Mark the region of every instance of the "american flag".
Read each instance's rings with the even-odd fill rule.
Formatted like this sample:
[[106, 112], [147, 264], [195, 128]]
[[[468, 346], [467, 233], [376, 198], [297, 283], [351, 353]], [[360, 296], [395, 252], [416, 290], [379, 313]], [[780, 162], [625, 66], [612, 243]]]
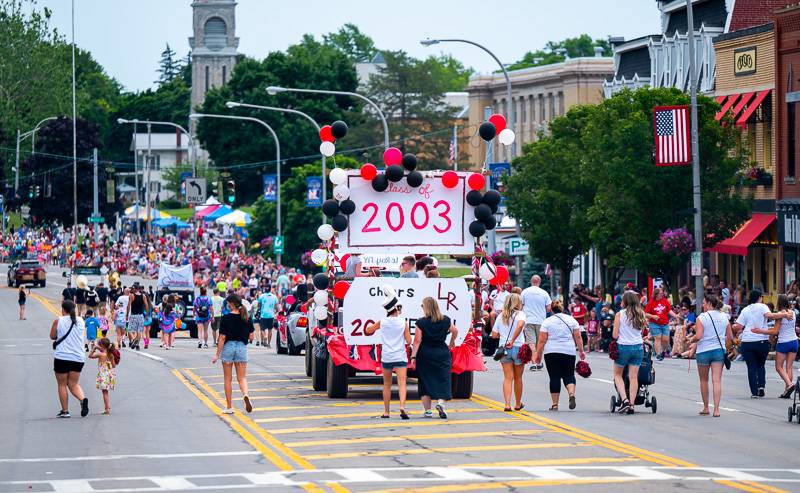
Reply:
[[689, 106], [667, 106], [654, 108], [655, 156], [655, 166], [662, 166], [683, 165], [691, 163], [691, 157], [689, 121]]
[[456, 157], [456, 145], [455, 140], [453, 137], [451, 140], [450, 138], [449, 151], [449, 158], [448, 162], [450, 166], [454, 165]]

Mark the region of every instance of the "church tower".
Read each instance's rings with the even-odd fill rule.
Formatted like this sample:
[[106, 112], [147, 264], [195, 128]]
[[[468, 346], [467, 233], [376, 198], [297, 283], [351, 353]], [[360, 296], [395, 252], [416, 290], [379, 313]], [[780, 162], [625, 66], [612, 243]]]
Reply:
[[193, 13], [193, 32], [194, 36], [189, 38], [192, 62], [191, 107], [192, 111], [203, 103], [206, 92], [212, 88], [224, 85], [230, 78], [238, 56], [237, 49], [239, 42], [239, 38], [235, 36], [235, 0], [196, 0], [192, 3]]

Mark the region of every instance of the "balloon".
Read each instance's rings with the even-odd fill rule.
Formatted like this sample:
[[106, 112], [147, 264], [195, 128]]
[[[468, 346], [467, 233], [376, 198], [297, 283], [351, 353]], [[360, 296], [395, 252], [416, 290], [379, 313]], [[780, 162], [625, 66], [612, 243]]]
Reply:
[[340, 262], [340, 266], [342, 271], [346, 271], [346, 263], [350, 256], [350, 254], [344, 254], [339, 260]]
[[348, 199], [350, 195], [350, 190], [348, 186], [343, 184], [339, 184], [334, 187], [333, 192], [333, 196], [336, 200], [341, 201]]
[[485, 178], [482, 174], [478, 173], [472, 173], [468, 178], [468, 183], [469, 187], [473, 190], [480, 190], [484, 188], [486, 182]]
[[[476, 190], [470, 190], [466, 195], [466, 201], [469, 205], [473, 206], [477, 206], [482, 203], [483, 197], [480, 191]], [[323, 212], [324, 210], [324, 203], [323, 205]]]
[[499, 204], [493, 204], [495, 205], [490, 205], [490, 207], [492, 211], [493, 214], [495, 214], [498, 212], [499, 208]]
[[313, 313], [316, 319], [320, 321], [326, 320], [328, 316], [328, 313], [327, 306], [316, 306], [313, 311]]
[[354, 212], [356, 207], [354, 202], [349, 199], [344, 199], [339, 205], [339, 210], [342, 214], [349, 215]]
[[348, 126], [344, 121], [338, 120], [331, 125], [332, 136], [336, 139], [340, 139], [346, 136], [348, 130]]
[[340, 214], [332, 219], [331, 224], [334, 230], [338, 232], [341, 232], [346, 230], [348, 226], [349, 222], [347, 216]]
[[388, 181], [385, 174], [378, 174], [372, 181], [372, 188], [377, 192], [381, 192], [385, 191], [388, 187]]
[[328, 298], [328, 294], [326, 290], [319, 290], [314, 293], [313, 298], [314, 302], [319, 306], [327, 306]]
[[306, 283], [305, 282], [306, 280], [304, 275], [300, 274], [297, 274], [294, 278], [295, 285], [296, 284]]
[[377, 174], [377, 168], [373, 164], [369, 163], [365, 163], [360, 170], [360, 174], [363, 179], [368, 180], [372, 180]]
[[481, 279], [488, 281], [492, 280], [496, 275], [496, 268], [494, 264], [484, 258], [481, 262], [479, 269], [479, 275]]
[[331, 239], [335, 233], [335, 232], [330, 224], [323, 224], [318, 227], [317, 232], [318, 237], [323, 241], [327, 241]]
[[402, 167], [398, 165], [391, 165], [386, 168], [385, 173], [387, 179], [392, 182], [397, 182], [401, 180], [404, 175], [404, 171]]
[[457, 173], [453, 171], [446, 171], [442, 176], [442, 184], [447, 188], [454, 188], [458, 184], [459, 178]]
[[422, 184], [423, 180], [423, 175], [418, 171], [410, 171], [406, 178], [408, 185], [414, 188], [418, 187]]
[[401, 164], [402, 160], [402, 153], [397, 147], [391, 147], [386, 149], [383, 156], [384, 162], [386, 166]]
[[486, 228], [482, 222], [477, 220], [470, 223], [469, 228], [470, 233], [473, 237], [478, 238], [484, 235], [486, 231]]
[[334, 217], [339, 213], [340, 209], [339, 205], [336, 200], [330, 199], [324, 201], [322, 205], [322, 210], [325, 215], [330, 218]]
[[496, 218], [492, 215], [486, 220], [481, 222], [485, 225], [487, 230], [492, 230], [497, 226], [497, 222]]
[[498, 138], [501, 144], [506, 145], [510, 145], [514, 142], [515, 138], [515, 134], [512, 129], [506, 128], [499, 133]]
[[334, 168], [330, 170], [329, 177], [330, 181], [335, 185], [340, 185], [345, 183], [347, 179], [347, 173], [344, 169], [340, 168]]
[[504, 266], [497, 266], [496, 271], [496, 275], [491, 281], [490, 279], [490, 284], [497, 286], [501, 285], [508, 281], [509, 277], [508, 269]]
[[491, 209], [488, 205], [484, 204], [479, 204], [474, 210], [474, 214], [475, 218], [483, 223], [485, 223], [488, 219], [492, 217]]
[[403, 156], [402, 161], [402, 165], [406, 170], [410, 171], [414, 171], [417, 165], [417, 159], [415, 155], [411, 153], [408, 153]]
[[503, 131], [506, 128], [507, 124], [506, 118], [500, 114], [494, 114], [489, 117], [488, 121], [495, 125], [496, 130], [498, 133]]
[[326, 262], [328, 254], [326, 250], [320, 249], [316, 249], [312, 251], [311, 258], [312, 261], [315, 265], [320, 266]]
[[333, 294], [335, 298], [339, 299], [343, 299], [349, 289], [350, 285], [347, 281], [339, 281], [334, 284], [333, 290]]
[[497, 205], [501, 202], [501, 197], [500, 193], [496, 190], [490, 189], [485, 193], [483, 197], [482, 202], [490, 206]]
[[316, 289], [321, 290], [327, 289], [329, 283], [329, 279], [327, 274], [323, 273], [316, 273], [313, 278], [313, 284]]
[[291, 305], [296, 301], [296, 298], [292, 295], [288, 295], [285, 299], [286, 304]]
[[325, 141], [320, 144], [319, 150], [321, 154], [326, 157], [332, 157], [335, 153], [335, 145], [331, 142]]
[[479, 134], [481, 138], [487, 142], [491, 141], [495, 137], [497, 132], [496, 128], [493, 123], [489, 122], [483, 122], [479, 128]]
[[330, 125], [326, 125], [320, 128], [319, 134], [321, 141], [326, 142], [334, 142], [335, 139], [332, 133], [332, 129]]
[[307, 304], [304, 303], [300, 305], [300, 310], [302, 313], [306, 313], [308, 312], [308, 308]]

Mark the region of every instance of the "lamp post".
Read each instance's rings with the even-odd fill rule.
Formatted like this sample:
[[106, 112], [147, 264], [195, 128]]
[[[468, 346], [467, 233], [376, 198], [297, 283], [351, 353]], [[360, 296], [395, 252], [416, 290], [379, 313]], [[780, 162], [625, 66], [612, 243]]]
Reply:
[[[235, 108], [239, 107], [256, 109], [268, 111], [273, 111], [300, 115], [309, 121], [319, 133], [320, 127], [318, 123], [309, 115], [301, 111], [293, 109], [257, 105], [230, 101], [225, 104], [229, 108]], [[322, 182], [322, 187], [323, 201], [326, 199], [326, 157], [321, 154]], [[323, 214], [323, 222], [327, 223], [327, 217]]]
[[385, 115], [377, 104], [367, 97], [355, 92], [311, 89], [288, 88], [277, 86], [269, 86], [267, 89], [268, 94], [273, 95], [284, 92], [306, 93], [313, 94], [341, 95], [354, 97], [363, 100], [372, 106], [376, 111], [382, 123], [384, 132], [384, 142], [385, 148], [389, 148], [390, 144], [388, 124]]
[[[276, 216], [276, 224], [277, 236], [282, 235], [281, 214], [281, 163], [280, 144], [276, 132], [265, 122], [259, 119], [252, 117], [227, 115], [194, 113], [189, 116], [191, 120], [202, 118], [213, 118], [246, 121], [251, 121], [259, 124], [266, 128], [273, 138], [276, 146], [277, 189]], [[276, 254], [277, 263], [281, 265], [281, 254]]]
[[17, 132], [15, 166], [15, 176], [14, 189], [16, 194], [19, 186], [20, 162], [20, 143], [30, 136], [32, 140], [32, 153], [33, 155], [35, 141], [34, 141], [36, 132], [40, 129], [41, 125], [46, 122], [52, 120], [57, 119], [57, 116], [53, 116], [44, 119], [37, 123], [33, 129], [22, 134], [18, 128]]
[[[692, 0], [687, 0], [687, 35], [690, 79], [691, 131], [693, 192], [694, 222], [694, 231], [695, 251], [692, 256], [700, 256], [700, 270], [695, 277], [695, 296], [697, 300], [703, 300], [704, 290], [702, 268], [702, 222], [700, 168], [699, 157], [698, 113], [697, 104], [697, 73], [695, 53]], [[695, 304], [697, 316], [701, 313], [702, 308], [699, 302]]]

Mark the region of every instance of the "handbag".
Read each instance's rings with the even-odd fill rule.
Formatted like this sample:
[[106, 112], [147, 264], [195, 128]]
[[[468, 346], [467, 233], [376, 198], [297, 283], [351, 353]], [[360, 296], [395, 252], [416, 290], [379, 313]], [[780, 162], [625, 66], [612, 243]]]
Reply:
[[511, 334], [514, 330], [515, 323], [516, 317], [519, 312], [518, 310], [512, 318], [511, 323], [509, 327], [509, 332], [505, 341], [503, 344], [498, 346], [493, 357], [494, 361], [498, 361], [505, 356], [507, 351], [505, 347]]
[[723, 350], [724, 358], [723, 363], [726, 369], [729, 370], [731, 369], [731, 361], [727, 353], [726, 348], [722, 344], [712, 316], [709, 313], [709, 319], [710, 319], [715, 332], [715, 334], [721, 349]]
[[66, 333], [62, 337], [57, 340], [53, 342], [53, 349], [54, 351], [57, 347], [59, 345], [69, 336], [75, 324], [75, 321], [73, 321], [70, 327]]

